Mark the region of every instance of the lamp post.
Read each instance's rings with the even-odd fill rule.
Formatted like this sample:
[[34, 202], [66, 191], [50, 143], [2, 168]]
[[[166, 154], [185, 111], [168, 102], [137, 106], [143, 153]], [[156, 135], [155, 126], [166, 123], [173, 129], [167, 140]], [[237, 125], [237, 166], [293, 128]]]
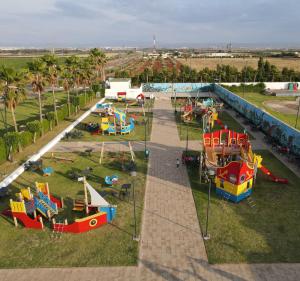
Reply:
[[298, 107], [297, 113], [296, 117], [295, 128], [297, 128], [298, 121], [300, 108], [300, 97], [298, 97], [299, 102]]
[[187, 124], [186, 137], [186, 153], [188, 151], [188, 147], [189, 135], [189, 124]]
[[138, 241], [139, 241], [139, 238], [137, 234], [137, 230], [136, 213], [136, 209], [135, 192], [135, 184], [134, 180], [137, 174], [136, 171], [136, 167], [133, 167], [132, 172], [131, 170], [132, 183], [133, 199], [133, 208], [134, 224], [134, 231], [133, 240]]
[[212, 180], [214, 179], [215, 175], [215, 171], [211, 169], [208, 170], [209, 184], [208, 196], [207, 209], [206, 224], [205, 235], [203, 237], [204, 240], [208, 240], [210, 239], [210, 235], [208, 233], [208, 224], [209, 216], [210, 204], [210, 200], [211, 190]]
[[176, 90], [174, 91], [175, 103], [175, 115], [177, 112], [177, 101]]
[[148, 152], [147, 145], [147, 125], [150, 126], [148, 125], [149, 121], [149, 115], [147, 119], [145, 117], [144, 120], [144, 152], [145, 158], [148, 158], [149, 150]]

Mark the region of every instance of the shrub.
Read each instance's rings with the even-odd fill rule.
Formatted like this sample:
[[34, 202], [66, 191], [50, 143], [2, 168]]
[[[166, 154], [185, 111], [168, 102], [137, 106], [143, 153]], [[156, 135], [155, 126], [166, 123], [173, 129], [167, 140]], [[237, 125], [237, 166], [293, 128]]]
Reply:
[[55, 120], [55, 113], [52, 111], [51, 111], [46, 114], [46, 118], [49, 122], [49, 125], [51, 132], [53, 128], [53, 123]]
[[9, 160], [12, 160], [12, 156], [13, 152], [17, 151], [19, 147], [20, 143], [20, 134], [16, 132], [9, 132], [4, 135], [4, 139], [6, 144], [6, 146], [8, 149], [8, 156]]
[[30, 131], [27, 131], [23, 132], [19, 134], [20, 142], [21, 146], [24, 147], [25, 147], [33, 143], [34, 141], [35, 143], [34, 138], [34, 134], [35, 134], [37, 133], [28, 132]]
[[0, 163], [4, 162], [4, 160], [5, 162], [7, 158], [6, 145], [6, 144], [3, 138], [0, 138]]
[[41, 125], [40, 121], [36, 120], [37, 121], [28, 122], [26, 125], [28, 131], [33, 134], [33, 143], [37, 142], [36, 141], [36, 139], [37, 133], [41, 132], [42, 127], [42, 123]]

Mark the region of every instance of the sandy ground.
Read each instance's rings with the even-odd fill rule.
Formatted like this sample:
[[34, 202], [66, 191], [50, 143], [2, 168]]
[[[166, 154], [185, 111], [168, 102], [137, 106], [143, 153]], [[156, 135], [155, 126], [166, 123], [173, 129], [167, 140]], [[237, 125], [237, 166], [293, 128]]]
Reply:
[[297, 113], [299, 102], [297, 101], [266, 101], [262, 104], [264, 104], [264, 106], [268, 107], [275, 111], [285, 114], [287, 114], [296, 115]]

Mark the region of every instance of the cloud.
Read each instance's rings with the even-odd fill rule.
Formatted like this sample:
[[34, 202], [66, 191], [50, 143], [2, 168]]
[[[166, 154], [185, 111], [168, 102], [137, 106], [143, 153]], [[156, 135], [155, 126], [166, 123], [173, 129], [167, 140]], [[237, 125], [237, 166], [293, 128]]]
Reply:
[[252, 43], [275, 42], [299, 42], [295, 35], [300, 22], [298, 14], [300, 7], [300, 1], [292, 0], [254, 0], [250, 1], [232, 0], [151, 0], [87, 0], [83, 1], [67, 0], [29, 0], [25, 1], [11, 0], [1, 4], [2, 15], [0, 19], [1, 45], [12, 43], [20, 45], [52, 44], [69, 45], [127, 45], [131, 44], [140, 45], [151, 44], [152, 35], [156, 34], [159, 43], [172, 45], [176, 43], [184, 45], [205, 43], [228, 42], [247, 42]]

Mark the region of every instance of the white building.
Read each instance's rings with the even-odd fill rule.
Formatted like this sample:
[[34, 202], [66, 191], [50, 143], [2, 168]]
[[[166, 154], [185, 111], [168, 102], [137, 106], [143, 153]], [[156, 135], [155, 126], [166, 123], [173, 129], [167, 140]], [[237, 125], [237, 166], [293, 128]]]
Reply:
[[109, 79], [106, 84], [107, 88], [105, 91], [105, 98], [110, 99], [118, 99], [118, 97], [120, 97], [128, 99], [136, 99], [138, 95], [142, 94], [142, 86], [138, 88], [132, 88], [131, 82], [131, 78], [109, 78]]

